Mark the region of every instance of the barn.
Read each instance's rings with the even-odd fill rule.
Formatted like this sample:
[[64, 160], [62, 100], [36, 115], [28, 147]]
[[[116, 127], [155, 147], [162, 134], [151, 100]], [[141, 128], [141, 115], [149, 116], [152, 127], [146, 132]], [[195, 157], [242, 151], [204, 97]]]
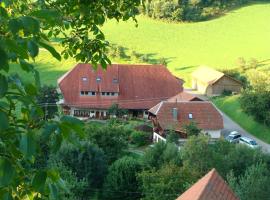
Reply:
[[239, 93], [241, 90], [243, 86], [241, 82], [221, 72], [208, 67], [200, 67], [192, 73], [192, 88], [198, 91], [203, 94], [207, 95], [208, 96], [216, 96], [220, 95], [225, 91], [230, 91], [234, 93]]

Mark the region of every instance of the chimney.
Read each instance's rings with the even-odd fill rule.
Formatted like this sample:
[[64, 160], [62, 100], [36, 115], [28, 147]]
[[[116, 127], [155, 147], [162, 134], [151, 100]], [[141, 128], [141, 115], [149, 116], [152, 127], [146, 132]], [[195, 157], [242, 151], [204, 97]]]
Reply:
[[172, 110], [173, 120], [177, 121], [178, 113], [178, 109], [177, 108], [173, 108]]

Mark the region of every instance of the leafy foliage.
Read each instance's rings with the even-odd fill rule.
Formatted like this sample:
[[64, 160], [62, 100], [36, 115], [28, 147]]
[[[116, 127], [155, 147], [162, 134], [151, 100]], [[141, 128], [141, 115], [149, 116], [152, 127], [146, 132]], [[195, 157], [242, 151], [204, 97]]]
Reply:
[[[93, 2], [85, 1], [46, 0], [36, 1], [16, 1], [4, 0], [0, 2], [0, 122], [0, 142], [0, 157], [0, 175], [1, 188], [0, 189], [1, 199], [25, 199], [26, 197], [37, 198], [46, 198], [57, 199], [57, 188], [62, 186], [61, 179], [57, 173], [49, 169], [45, 169], [41, 172], [33, 167], [36, 158], [40, 152], [40, 147], [38, 142], [39, 138], [44, 138], [49, 141], [52, 150], [57, 151], [60, 147], [63, 140], [76, 143], [76, 136], [83, 137], [82, 124], [79, 120], [73, 119], [69, 117], [62, 117], [57, 121], [50, 121], [42, 120], [44, 115], [41, 108], [36, 101], [37, 95], [40, 88], [40, 80], [38, 72], [30, 62], [35, 60], [39, 53], [41, 48], [48, 51], [56, 59], [61, 60], [61, 54], [66, 58], [70, 56], [75, 57], [78, 61], [87, 62], [91, 62], [95, 65], [100, 62], [103, 68], [110, 62], [105, 54], [105, 50], [108, 44], [104, 36], [99, 27], [108, 19], [127, 20], [131, 18], [135, 19], [137, 12], [137, 8], [140, 3], [140, 0], [110, 1], [97, 1]], [[34, 77], [34, 81], [30, 83], [22, 81], [19, 75], [10, 73], [10, 67], [12, 63], [18, 63], [22, 70]], [[64, 49], [62, 53], [58, 53], [50, 43], [50, 38], [58, 36], [62, 37], [61, 43]]]
[[108, 174], [106, 178], [103, 190], [103, 193], [104, 199], [114, 199], [116, 200], [121, 199], [125, 199], [129, 200], [134, 199], [139, 199], [141, 195], [139, 191], [139, 184], [136, 176], [141, 170], [141, 165], [138, 161], [133, 158], [129, 157], [125, 156], [127, 157], [122, 157], [121, 159], [117, 160], [110, 166]]
[[86, 132], [90, 141], [95, 144], [104, 151], [108, 161], [108, 163], [112, 163], [113, 162], [122, 156], [124, 152], [127, 148], [127, 141], [128, 139], [129, 131], [121, 127], [113, 126], [115, 125], [109, 126], [98, 127], [96, 126], [88, 125], [86, 129]]
[[52, 86], [47, 86], [45, 85], [41, 87], [39, 93], [37, 97], [37, 102], [42, 108], [43, 112], [45, 116], [43, 117], [46, 119], [51, 119], [57, 114], [58, 110], [56, 103], [59, 99], [59, 95], [57, 92], [56, 88]]
[[189, 123], [184, 125], [183, 127], [188, 137], [191, 136], [197, 136], [201, 133], [201, 129], [198, 128], [197, 124], [193, 121], [192, 121]]
[[131, 143], [132, 143], [138, 146], [142, 146], [147, 144], [150, 143], [151, 139], [152, 133], [150, 133], [139, 131], [133, 131], [130, 137], [131, 139]]
[[113, 116], [119, 117], [123, 117], [122, 116], [127, 114], [128, 113], [127, 110], [119, 108], [119, 105], [117, 104], [112, 104], [110, 108], [108, 109], [108, 113]]

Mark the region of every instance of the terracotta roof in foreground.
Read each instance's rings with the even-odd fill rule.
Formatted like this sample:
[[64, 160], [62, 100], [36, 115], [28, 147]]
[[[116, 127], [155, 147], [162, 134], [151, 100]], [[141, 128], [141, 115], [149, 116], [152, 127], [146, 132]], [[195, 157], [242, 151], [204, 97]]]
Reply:
[[[159, 103], [159, 102], [167, 99], [184, 90], [182, 86], [183, 82], [173, 76], [164, 65], [151, 65], [117, 64], [108, 65], [106, 70], [104, 70], [99, 66], [95, 71], [90, 64], [77, 64], [75, 67], [58, 79], [58, 84], [65, 100], [64, 104], [68, 106], [83, 108], [93, 108], [108, 109], [113, 103], [117, 103], [121, 108], [130, 109], [148, 109]], [[92, 91], [97, 93], [99, 95], [89, 96], [84, 96], [80, 95], [80, 91]], [[117, 96], [101, 96], [101, 92], [111, 92], [120, 94]], [[98, 78], [101, 81], [97, 81]]]
[[232, 190], [218, 173], [215, 169], [212, 169], [212, 170], [198, 181], [180, 196], [175, 200], [239, 200], [239, 199], [234, 193]]

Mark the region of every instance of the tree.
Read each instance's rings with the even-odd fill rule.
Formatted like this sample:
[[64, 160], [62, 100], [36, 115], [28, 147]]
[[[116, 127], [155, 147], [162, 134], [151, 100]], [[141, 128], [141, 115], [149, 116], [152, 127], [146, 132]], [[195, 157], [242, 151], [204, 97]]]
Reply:
[[57, 107], [56, 103], [59, 99], [59, 95], [57, 92], [56, 88], [52, 86], [47, 86], [45, 85], [41, 87], [37, 97], [37, 104], [41, 106], [44, 114], [44, 119], [51, 119], [55, 116], [58, 111], [58, 107]]
[[[82, 124], [80, 121], [67, 117], [63, 117], [58, 121], [48, 121], [41, 120], [43, 116], [42, 109], [35, 101], [40, 85], [40, 79], [39, 74], [32, 63], [39, 54], [39, 49], [42, 48], [50, 52], [53, 57], [60, 60], [61, 56], [50, 43], [50, 38], [61, 36], [62, 38], [61, 43], [63, 47], [62, 55], [65, 59], [70, 56], [81, 62], [91, 62], [95, 67], [98, 62], [105, 68], [110, 61], [105, 53], [108, 43], [100, 29], [106, 19], [127, 20], [132, 17], [134, 20], [137, 13], [140, 0], [128, 0], [120, 1], [116, 0], [108, 1], [90, 1], [82, 0], [78, 1], [56, 0], [24, 1], [20, 0], [15, 1], [3, 0], [0, 3], [0, 122], [0, 138], [1, 142], [0, 161], [0, 199], [25, 199], [29, 194], [35, 198], [48, 196], [52, 198], [56, 196], [57, 187], [61, 184], [60, 178], [49, 170], [38, 171], [31, 167], [36, 156], [39, 152], [39, 148], [37, 135], [41, 132], [44, 138], [53, 140], [51, 143], [55, 150], [61, 147], [62, 140], [74, 141], [70, 138], [76, 133], [81, 136], [82, 132], [81, 128]], [[10, 74], [10, 65], [17, 62], [23, 71], [34, 77], [34, 81], [24, 83], [19, 76]]]
[[170, 163], [177, 164], [175, 165], [180, 165], [181, 163], [181, 159], [180, 154], [178, 148], [175, 144], [171, 143], [158, 142], [151, 148], [147, 149], [143, 157], [142, 156], [142, 161], [145, 169], [157, 169], [161, 168], [163, 164]]
[[210, 147], [209, 144], [209, 137], [201, 135], [197, 136], [199, 137], [192, 136], [188, 139], [183, 148], [181, 152], [183, 161], [183, 165], [186, 169], [190, 170], [193, 175], [193, 176], [196, 180], [208, 172], [213, 166], [213, 159], [212, 161], [213, 156], [213, 152]]
[[269, 183], [270, 181], [270, 173], [268, 168], [266, 164], [262, 163], [256, 163], [258, 164], [254, 164], [247, 168], [243, 176], [241, 176], [237, 179], [232, 172], [228, 177], [229, 184], [236, 193], [241, 200], [250, 200], [265, 199], [269, 199], [270, 187]]
[[192, 121], [189, 123], [184, 125], [183, 127], [188, 137], [191, 136], [197, 136], [201, 133], [201, 129], [199, 129], [196, 123]]
[[141, 182], [141, 186], [143, 195], [143, 200], [153, 200], [151, 199], [160, 200], [172, 200], [177, 198], [182, 193], [186, 190], [188, 185], [190, 184], [189, 182], [190, 178], [189, 177], [189, 173], [175, 164], [170, 163], [163, 165], [161, 169], [156, 170], [152, 169], [153, 170], [146, 170], [142, 172], [138, 176]]
[[135, 199], [139, 199], [141, 195], [141, 194], [139, 190], [139, 184], [137, 179], [137, 175], [141, 170], [141, 166], [139, 162], [133, 158], [125, 156], [116, 161], [110, 166], [109, 171], [104, 184], [103, 193], [103, 198], [106, 199], [110, 199], [114, 200], [125, 199], [130, 200]]
[[127, 148], [128, 143], [127, 142], [127, 135], [130, 132], [122, 127], [118, 127], [114, 125], [110, 125], [112, 126], [104, 126], [100, 127], [96, 126], [92, 127], [93, 126], [89, 126], [86, 128], [86, 132], [90, 141], [95, 144], [104, 151], [105, 154], [107, 158], [109, 164], [110, 164], [122, 156], [124, 152]]
[[112, 104], [110, 108], [108, 109], [108, 113], [113, 116], [120, 117], [121, 117], [126, 114], [127, 114], [127, 110], [119, 108], [119, 105], [117, 104]]
[[101, 187], [106, 176], [107, 170], [107, 165], [106, 158], [103, 151], [97, 147], [84, 141], [80, 148], [70, 145], [65, 145], [61, 148], [56, 157], [52, 157], [52, 160], [63, 163], [69, 169], [71, 169], [78, 179], [82, 181], [84, 180], [87, 182], [87, 186], [83, 192], [83, 197], [85, 198], [90, 197], [96, 192], [92, 189], [102, 188]]

